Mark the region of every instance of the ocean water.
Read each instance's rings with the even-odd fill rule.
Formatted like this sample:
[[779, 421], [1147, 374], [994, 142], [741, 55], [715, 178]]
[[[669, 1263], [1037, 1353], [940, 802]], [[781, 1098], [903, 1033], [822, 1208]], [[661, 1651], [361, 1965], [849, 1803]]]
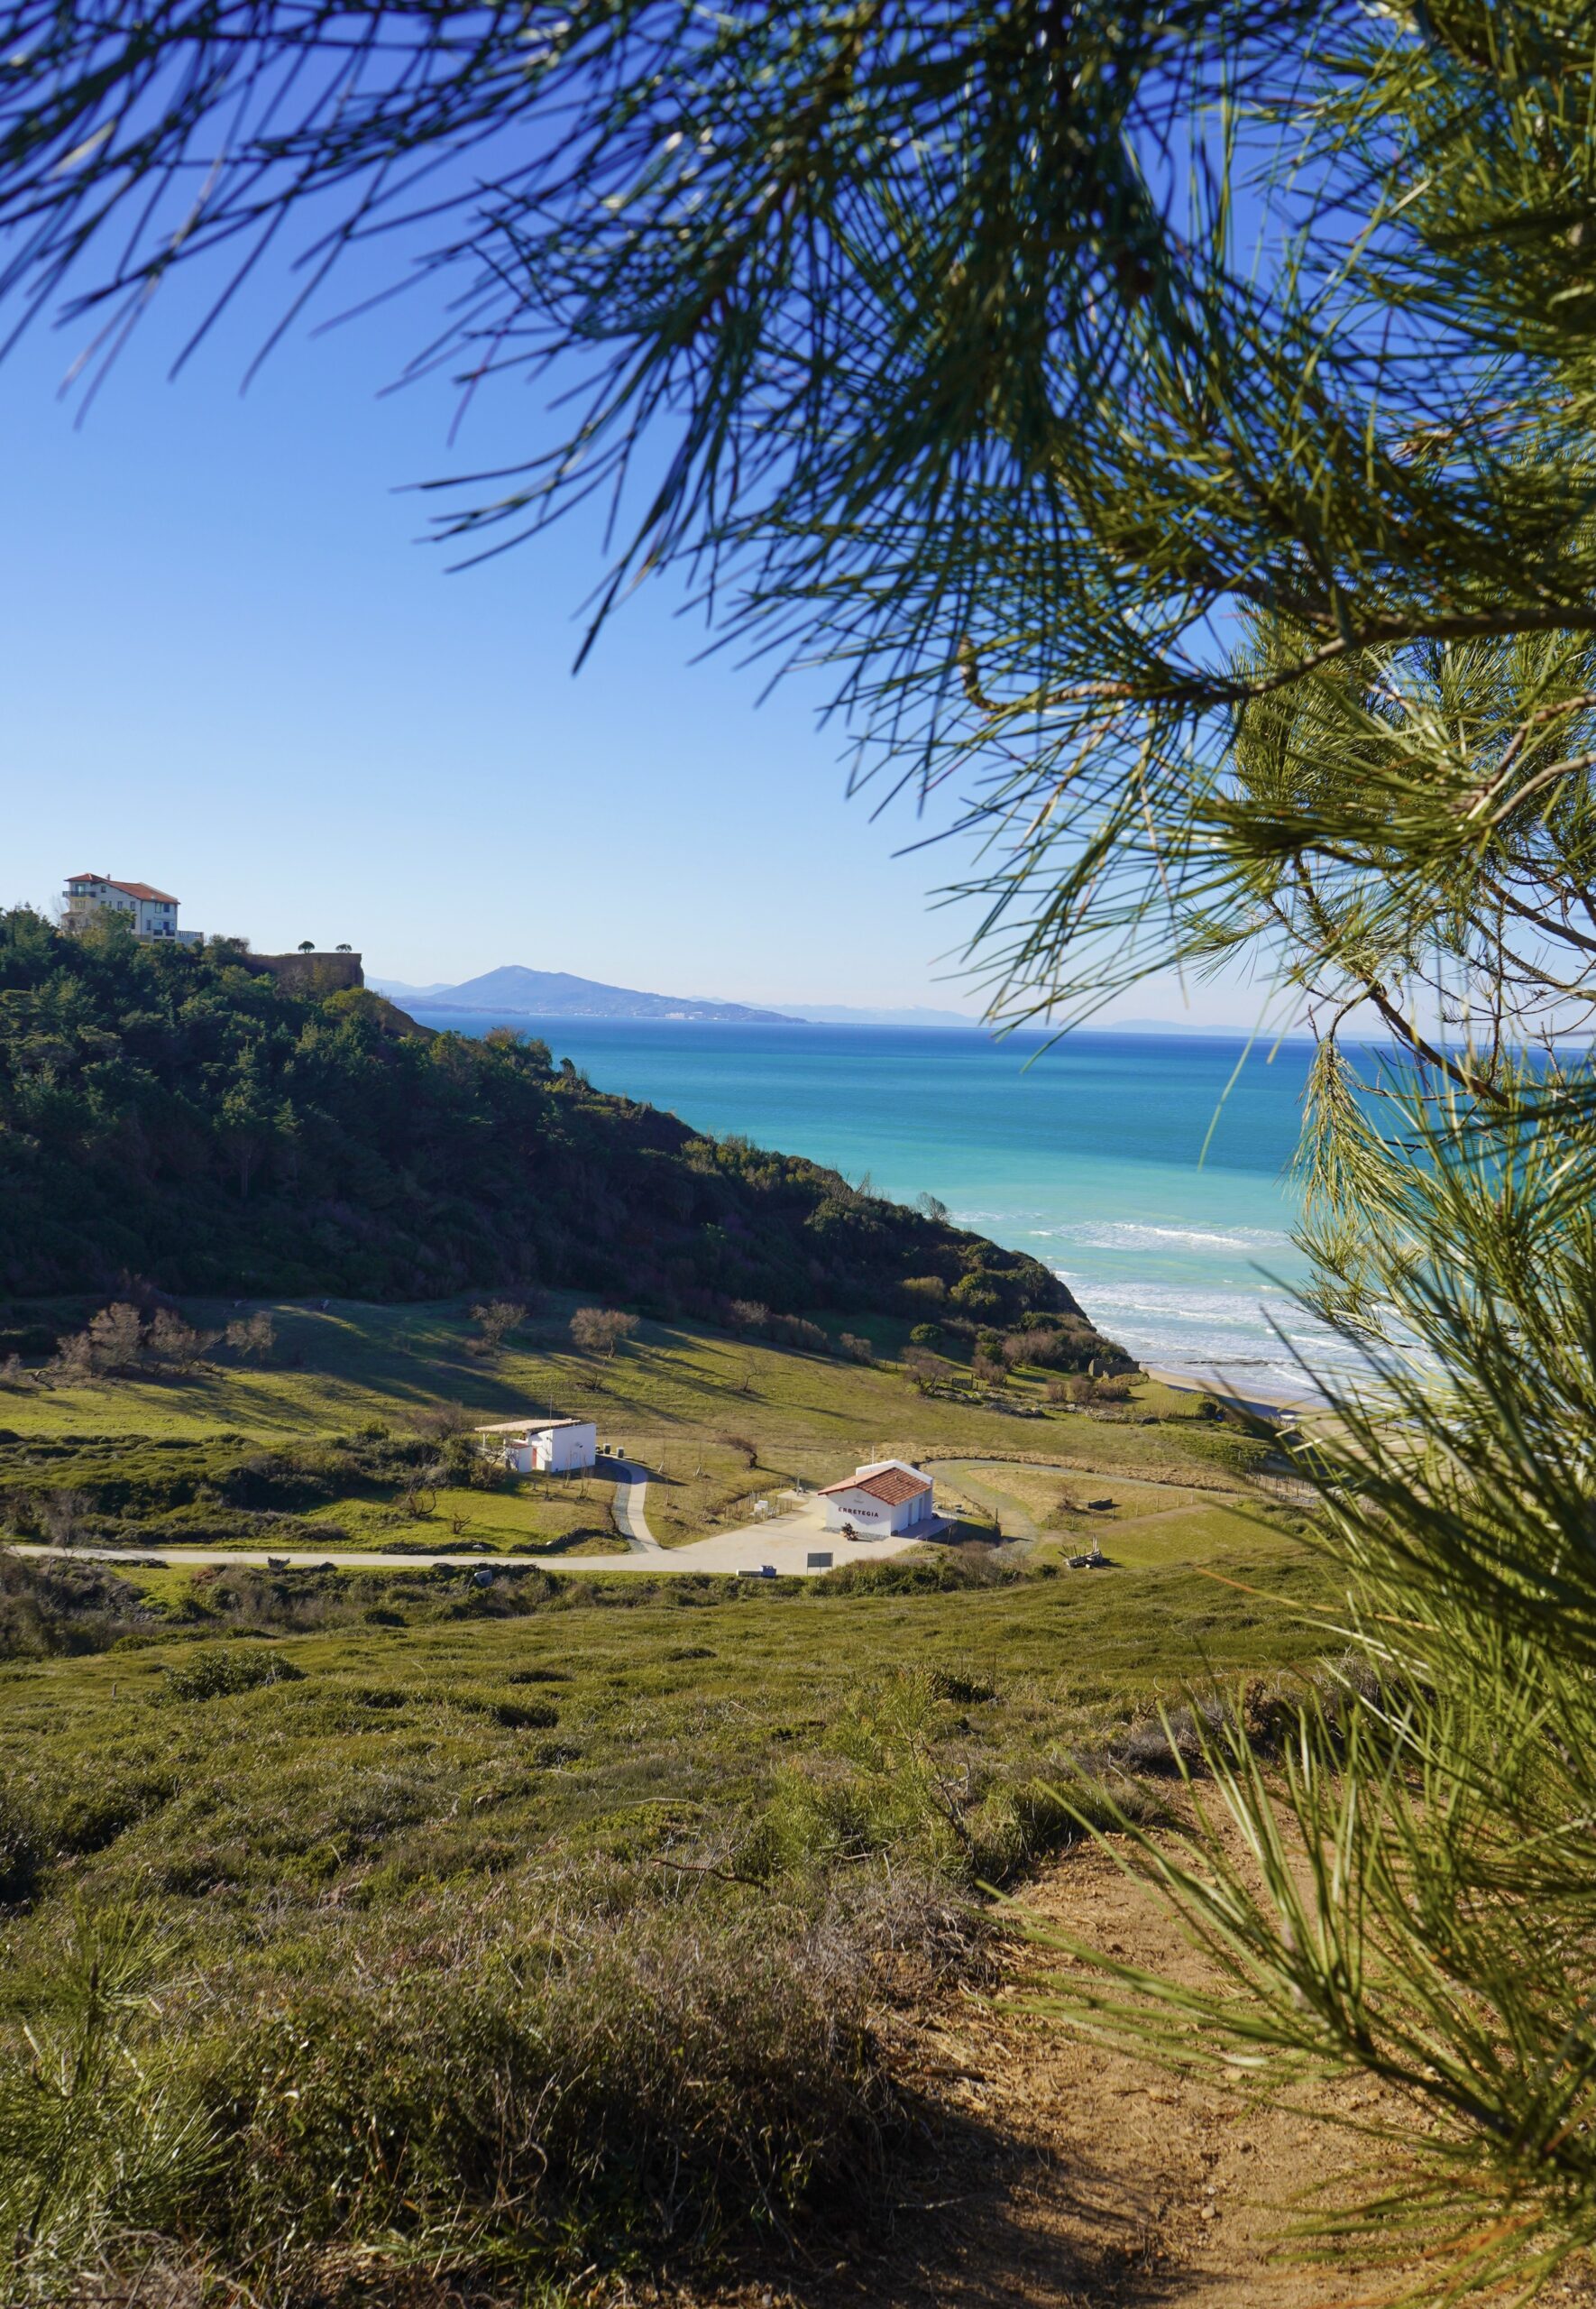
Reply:
[[[1305, 1266], [1289, 1237], [1298, 1205], [1289, 1174], [1311, 1048], [1302, 1042], [1247, 1051], [1240, 1039], [1083, 1032], [1053, 1047], [956, 1030], [505, 1018], [573, 1059], [595, 1084], [671, 1109], [693, 1126], [821, 1161], [899, 1200], [930, 1191], [948, 1205], [953, 1219], [1051, 1265], [1100, 1328], [1145, 1362], [1229, 1377], [1234, 1384], [1304, 1386], [1300, 1357], [1321, 1372], [1345, 1357], [1293, 1304], [1289, 1288]], [[414, 1015], [434, 1026], [482, 1034], [493, 1018], [417, 1004]]]

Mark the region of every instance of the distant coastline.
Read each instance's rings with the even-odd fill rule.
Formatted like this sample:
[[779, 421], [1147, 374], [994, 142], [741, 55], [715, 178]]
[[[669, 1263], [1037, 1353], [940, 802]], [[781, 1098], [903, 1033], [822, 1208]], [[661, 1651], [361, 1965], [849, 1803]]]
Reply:
[[[370, 971], [365, 981], [375, 990], [411, 1010], [421, 1005], [472, 1017], [492, 1017], [514, 1024], [566, 1019], [657, 1020], [697, 1024], [748, 1024], [903, 1029], [971, 1034], [991, 1040], [1050, 1039], [1063, 1030], [1041, 1019], [1004, 1029], [979, 1015], [932, 1006], [843, 1005], [793, 1000], [769, 1008], [712, 997], [666, 995], [587, 980], [573, 974], [508, 964], [457, 984], [417, 984]], [[1283, 1035], [1254, 1025], [1221, 1025], [1141, 1017], [1101, 1022], [1072, 1030], [1076, 1034], [1215, 1040], [1263, 1045], [1312, 1040], [1301, 1032]]]
[[1147, 1364], [1201, 1384], [1216, 1378], [1244, 1398], [1306, 1400], [1311, 1388], [1295, 1357], [1327, 1376], [1347, 1367], [1347, 1349], [1306, 1317], [1291, 1294], [1307, 1265], [1292, 1239], [1298, 1203], [1289, 1175], [1312, 1045], [1218, 1036], [1085, 1030], [1059, 1044], [1041, 1031], [1001, 1040], [960, 1028], [872, 1027], [855, 1023], [743, 1025], [602, 1018], [498, 1018], [417, 1003], [422, 1023], [478, 1035], [501, 1022], [540, 1035], [596, 1085], [672, 1111], [696, 1128], [810, 1158], [905, 1203], [927, 1193], [947, 1206], [956, 1222], [1048, 1263], [1102, 1329]]

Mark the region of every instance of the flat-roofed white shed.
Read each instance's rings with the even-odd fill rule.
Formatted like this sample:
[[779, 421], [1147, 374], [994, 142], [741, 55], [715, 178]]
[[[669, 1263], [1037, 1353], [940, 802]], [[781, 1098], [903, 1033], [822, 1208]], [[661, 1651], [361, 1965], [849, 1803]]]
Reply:
[[478, 1427], [475, 1430], [484, 1449], [501, 1458], [504, 1465], [513, 1472], [581, 1472], [592, 1468], [596, 1459], [596, 1425], [592, 1421], [565, 1418], [502, 1421]]

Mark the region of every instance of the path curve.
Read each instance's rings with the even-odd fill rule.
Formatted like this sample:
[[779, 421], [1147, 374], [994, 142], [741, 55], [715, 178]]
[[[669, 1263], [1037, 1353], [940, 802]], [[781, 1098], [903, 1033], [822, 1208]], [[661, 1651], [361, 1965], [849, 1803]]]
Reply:
[[643, 1467], [621, 1459], [605, 1462], [602, 1471], [606, 1477], [613, 1479], [615, 1486], [612, 1506], [617, 1530], [634, 1552], [664, 1557], [667, 1552], [652, 1532], [646, 1517], [646, 1498], [649, 1483]]

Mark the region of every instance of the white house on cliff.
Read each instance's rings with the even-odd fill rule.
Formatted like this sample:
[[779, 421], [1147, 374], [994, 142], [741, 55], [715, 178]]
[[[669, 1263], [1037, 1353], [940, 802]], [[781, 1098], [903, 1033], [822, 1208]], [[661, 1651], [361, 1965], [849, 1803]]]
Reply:
[[825, 1529], [839, 1532], [849, 1530], [865, 1538], [894, 1536], [930, 1528], [937, 1522], [932, 1481], [910, 1464], [896, 1458], [858, 1467], [854, 1476], [823, 1488]]
[[91, 873], [69, 877], [63, 900], [63, 926], [70, 932], [80, 932], [100, 915], [114, 914], [127, 919], [135, 936], [191, 944], [199, 942], [200, 933], [178, 928], [179, 900], [142, 882], [125, 881]]

